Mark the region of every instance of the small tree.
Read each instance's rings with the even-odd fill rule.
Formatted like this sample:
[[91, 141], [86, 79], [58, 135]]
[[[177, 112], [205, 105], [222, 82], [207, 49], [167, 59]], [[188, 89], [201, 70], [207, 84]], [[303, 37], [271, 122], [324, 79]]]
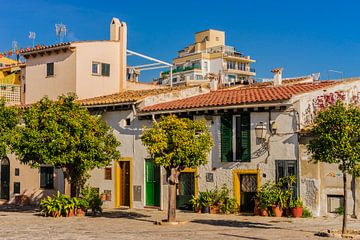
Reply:
[[5, 101], [2, 99], [0, 99], [0, 159], [5, 158], [7, 155], [7, 149], [9, 136], [10, 136], [12, 131], [19, 122], [18, 113], [17, 109], [14, 107], [9, 107], [5, 106]]
[[24, 111], [22, 115], [25, 125], [16, 127], [11, 142], [12, 149], [19, 157], [21, 162], [36, 167], [43, 164], [48, 164], [60, 167], [63, 169], [65, 177], [71, 185], [71, 196], [78, 196], [88, 171], [97, 167], [103, 167], [108, 165], [110, 161], [119, 158], [119, 153], [116, 148], [120, 144], [113, 135], [109, 126], [100, 118], [96, 116], [92, 116], [87, 109], [82, 107], [75, 102], [76, 97], [73, 94], [68, 96], [60, 96], [57, 101], [50, 100], [46, 97], [41, 100]]
[[168, 217], [168, 221], [172, 222], [176, 221], [176, 186], [181, 170], [187, 167], [197, 167], [206, 164], [209, 151], [210, 151], [213, 145], [213, 140], [204, 120], [195, 121], [185, 118], [178, 118], [174, 115], [162, 116], [159, 122], [154, 122], [153, 128], [143, 128], [143, 134], [141, 138], [142, 142], [148, 149], [148, 151], [154, 160], [155, 164], [162, 166], [165, 168], [167, 174], [169, 186], [169, 196]]
[[314, 138], [307, 147], [312, 154], [315, 162], [319, 162], [339, 164], [339, 168], [343, 174], [344, 200], [344, 211], [342, 233], [346, 233], [347, 229], [347, 174], [350, 174], [354, 177], [358, 177], [360, 173], [360, 111], [358, 107], [351, 105], [345, 105], [338, 100], [335, 104], [322, 111], [319, 112], [315, 119], [315, 124], [312, 133]]

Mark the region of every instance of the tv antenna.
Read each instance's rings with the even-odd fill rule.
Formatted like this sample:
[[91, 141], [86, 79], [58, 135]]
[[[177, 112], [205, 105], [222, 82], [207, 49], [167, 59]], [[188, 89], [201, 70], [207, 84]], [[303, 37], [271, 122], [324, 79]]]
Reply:
[[59, 24], [55, 24], [56, 35], [59, 40], [60, 43], [62, 43], [65, 36], [66, 36], [67, 30], [66, 25], [65, 25], [61, 23]]
[[32, 40], [32, 47], [34, 47], [34, 42], [36, 37], [36, 33], [34, 32], [29, 32], [29, 34], [28, 38]]

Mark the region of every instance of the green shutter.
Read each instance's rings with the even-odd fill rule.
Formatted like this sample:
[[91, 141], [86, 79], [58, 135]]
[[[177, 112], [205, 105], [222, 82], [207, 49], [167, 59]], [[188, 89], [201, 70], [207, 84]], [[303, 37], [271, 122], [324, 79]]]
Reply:
[[242, 113], [240, 117], [241, 124], [240, 125], [241, 150], [241, 157], [238, 159], [242, 162], [250, 162], [251, 158], [251, 152], [250, 148], [251, 144], [250, 139], [250, 114], [248, 113]]
[[226, 115], [221, 117], [221, 161], [226, 162], [232, 162], [233, 160], [232, 135], [232, 115]]

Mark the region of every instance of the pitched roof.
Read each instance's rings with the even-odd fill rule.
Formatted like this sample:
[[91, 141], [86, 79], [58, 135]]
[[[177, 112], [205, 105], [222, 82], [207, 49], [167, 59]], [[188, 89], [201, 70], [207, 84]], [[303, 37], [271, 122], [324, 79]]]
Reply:
[[175, 87], [171, 88], [161, 88], [157, 89], [139, 90], [129, 90], [119, 93], [103, 96], [96, 97], [87, 99], [79, 100], [78, 101], [81, 105], [85, 106], [104, 105], [116, 104], [127, 103], [132, 103], [147, 97], [165, 93], [168, 93], [174, 91], [178, 91], [186, 88], [188, 87]]
[[40, 45], [30, 48], [23, 49], [19, 52], [22, 54], [27, 54], [38, 51], [43, 50], [55, 48], [59, 48], [61, 47], [68, 46], [72, 43], [70, 42], [63, 42], [65, 43], [61, 43], [50, 45]]
[[212, 91], [212, 92], [183, 99], [149, 106], [143, 108], [142, 111], [147, 112], [153, 111], [176, 110], [198, 108], [222, 106], [226, 106], [257, 103], [266, 102], [272, 102], [284, 100], [288, 100], [295, 95], [317, 90], [336, 84], [338, 82], [332, 81], [321, 81], [323, 82], [311, 83], [303, 83], [291, 85], [275, 86], [268, 86], [248, 87], [232, 89]]

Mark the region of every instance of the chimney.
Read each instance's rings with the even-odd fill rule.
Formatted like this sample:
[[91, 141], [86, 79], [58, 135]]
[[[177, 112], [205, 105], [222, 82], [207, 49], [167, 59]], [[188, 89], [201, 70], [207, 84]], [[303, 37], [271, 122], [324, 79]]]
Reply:
[[282, 74], [283, 68], [276, 68], [271, 71], [272, 72], [274, 73], [273, 85], [275, 86], [278, 86], [282, 84]]
[[119, 55], [120, 61], [119, 71], [120, 75], [119, 80], [119, 91], [121, 92], [126, 90], [126, 79], [127, 71], [126, 73], [127, 61], [126, 53], [127, 47], [127, 26], [125, 22], [121, 22], [118, 18], [114, 18], [111, 20], [110, 29], [110, 40], [113, 41], [118, 41], [120, 45], [120, 51]]

